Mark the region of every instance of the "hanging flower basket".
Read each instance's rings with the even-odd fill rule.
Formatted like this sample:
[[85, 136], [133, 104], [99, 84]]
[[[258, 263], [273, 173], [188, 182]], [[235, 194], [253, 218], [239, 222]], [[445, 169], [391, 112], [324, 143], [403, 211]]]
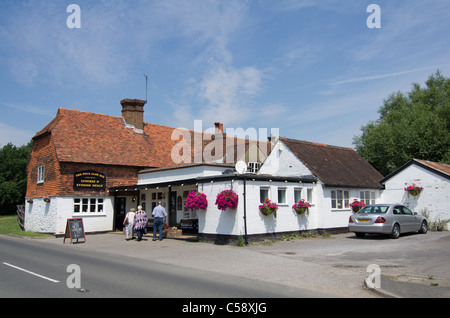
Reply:
[[220, 210], [224, 211], [228, 208], [232, 209], [236, 209], [238, 204], [238, 195], [231, 189], [227, 190], [225, 190], [221, 192], [217, 195], [215, 204], [217, 205]]
[[262, 214], [268, 216], [272, 214], [273, 214], [276, 219], [277, 217], [278, 204], [274, 203], [273, 203], [268, 199], [266, 199], [263, 203], [262, 205], [259, 205], [259, 209]]
[[49, 203], [50, 201], [50, 197], [44, 197], [43, 200], [44, 202]]
[[208, 205], [207, 199], [205, 194], [204, 193], [200, 193], [196, 191], [190, 191], [186, 199], [186, 207], [193, 210], [200, 210], [198, 209], [206, 210]]
[[411, 186], [409, 186], [403, 189], [408, 192], [408, 196], [411, 195], [415, 198], [420, 194], [423, 189], [423, 187], [418, 187], [414, 184]]
[[362, 208], [366, 206], [366, 204], [362, 202], [357, 200], [358, 199], [353, 199], [355, 200], [351, 203], [350, 204], [351, 207], [353, 212], [356, 213], [362, 209]]
[[308, 216], [309, 214], [309, 208], [311, 207], [310, 203], [309, 203], [303, 199], [302, 200], [296, 203], [292, 206], [292, 209], [296, 211], [298, 214], [303, 215], [306, 213]]

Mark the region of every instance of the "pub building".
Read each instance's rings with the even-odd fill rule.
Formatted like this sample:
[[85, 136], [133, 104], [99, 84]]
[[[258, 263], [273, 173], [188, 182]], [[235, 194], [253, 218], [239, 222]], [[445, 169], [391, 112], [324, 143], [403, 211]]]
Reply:
[[[177, 128], [143, 122], [145, 100], [125, 99], [120, 102], [122, 106], [122, 117], [59, 108], [55, 118], [33, 137], [33, 146], [27, 169], [28, 176], [25, 209], [25, 230], [64, 236], [67, 219], [82, 218], [86, 233], [105, 232], [121, 230], [126, 212], [140, 204], [150, 217], [149, 225], [152, 226], [151, 211], [160, 200], [168, 212], [168, 224], [198, 233], [198, 239], [226, 243], [239, 237], [258, 238], [302, 231], [340, 230], [346, 228], [351, 209], [349, 204], [355, 199], [374, 204], [380, 197], [382, 176], [352, 149], [284, 138], [269, 137], [267, 142], [227, 136], [221, 122], [214, 123], [214, 133], [186, 130], [179, 134]], [[219, 210], [215, 203], [218, 193], [231, 189], [239, 196], [238, 206], [234, 209]], [[208, 202], [207, 209], [193, 210], [186, 208], [186, 196], [193, 190], [206, 194]], [[258, 207], [266, 198], [278, 204], [277, 217], [262, 215]], [[301, 215], [292, 210], [292, 205], [303, 198], [311, 204], [308, 215]], [[237, 172], [236, 162], [245, 162], [244, 169]], [[174, 151], [184, 160], [173, 160]]]

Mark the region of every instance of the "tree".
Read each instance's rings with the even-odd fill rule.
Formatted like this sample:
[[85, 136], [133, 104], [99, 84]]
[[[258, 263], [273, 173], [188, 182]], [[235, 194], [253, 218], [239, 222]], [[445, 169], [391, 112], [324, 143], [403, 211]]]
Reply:
[[439, 162], [450, 163], [450, 80], [438, 71], [431, 75], [426, 82], [426, 87], [422, 88], [419, 84], [414, 83], [412, 91], [406, 94], [399, 92], [391, 94], [388, 99], [384, 100], [384, 104], [379, 110], [380, 118], [367, 124], [361, 128], [363, 134], [354, 137], [353, 142], [357, 152], [382, 174], [386, 175], [392, 172], [413, 158]]
[[32, 140], [27, 144], [18, 148], [11, 143], [9, 143], [0, 149], [0, 215], [7, 214], [13, 214], [16, 210], [16, 205], [23, 204], [25, 197], [27, 181], [27, 172], [26, 170], [32, 147]]

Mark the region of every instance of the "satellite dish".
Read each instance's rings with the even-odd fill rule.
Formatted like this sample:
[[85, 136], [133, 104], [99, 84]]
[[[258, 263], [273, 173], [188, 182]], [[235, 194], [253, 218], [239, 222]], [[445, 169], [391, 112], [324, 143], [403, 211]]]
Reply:
[[247, 164], [243, 161], [238, 161], [235, 166], [235, 168], [238, 174], [242, 174], [242, 173], [246, 172], [247, 168]]

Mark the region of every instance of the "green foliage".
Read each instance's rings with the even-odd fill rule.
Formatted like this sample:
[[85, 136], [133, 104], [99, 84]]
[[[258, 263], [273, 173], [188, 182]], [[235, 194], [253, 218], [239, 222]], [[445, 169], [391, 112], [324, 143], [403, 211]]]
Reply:
[[443, 76], [438, 71], [426, 80], [426, 87], [422, 88], [419, 84], [414, 83], [412, 91], [407, 94], [400, 92], [391, 94], [379, 111], [380, 119], [370, 122], [361, 128], [362, 132], [361, 136], [355, 136], [353, 142], [356, 147], [356, 151], [381, 173], [386, 176], [413, 158], [439, 162], [450, 163], [450, 79]]
[[27, 172], [26, 170], [32, 147], [32, 140], [28, 144], [17, 148], [17, 147], [10, 143], [0, 148], [0, 215], [11, 214], [16, 213], [16, 205], [23, 204], [25, 197], [27, 181]]

